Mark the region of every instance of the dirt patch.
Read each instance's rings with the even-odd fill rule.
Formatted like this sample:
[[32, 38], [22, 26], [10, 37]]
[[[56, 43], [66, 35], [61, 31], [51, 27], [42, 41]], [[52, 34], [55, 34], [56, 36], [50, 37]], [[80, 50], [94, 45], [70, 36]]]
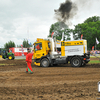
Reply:
[[0, 100], [96, 100], [100, 97], [100, 93], [98, 93], [98, 88], [97, 84], [100, 80], [100, 64], [88, 64], [84, 67], [75, 68], [70, 66], [70, 64], [60, 65], [53, 67], [44, 68], [35, 66], [32, 62], [32, 65], [34, 73], [32, 74], [25, 73], [26, 65], [26, 64], [25, 60], [2, 60], [1, 59], [0, 64], [2, 63], [4, 65], [0, 65]]
[[90, 60], [99, 60], [100, 62], [100, 57], [95, 57], [97, 58], [90, 58]]
[[1, 60], [6, 60], [1, 57], [0, 58], [0, 59]]

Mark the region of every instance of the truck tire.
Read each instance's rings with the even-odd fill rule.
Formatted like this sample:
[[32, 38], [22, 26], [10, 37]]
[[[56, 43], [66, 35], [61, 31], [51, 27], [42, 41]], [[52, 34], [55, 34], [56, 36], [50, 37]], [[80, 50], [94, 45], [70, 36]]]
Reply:
[[80, 57], [73, 57], [71, 60], [71, 66], [74, 67], [80, 67], [82, 65], [82, 61]]
[[14, 59], [13, 58], [12, 55], [9, 55], [8, 58], [10, 60]]
[[47, 58], [43, 58], [41, 61], [40, 65], [43, 67], [48, 67], [49, 65], [50, 64], [48, 59]]

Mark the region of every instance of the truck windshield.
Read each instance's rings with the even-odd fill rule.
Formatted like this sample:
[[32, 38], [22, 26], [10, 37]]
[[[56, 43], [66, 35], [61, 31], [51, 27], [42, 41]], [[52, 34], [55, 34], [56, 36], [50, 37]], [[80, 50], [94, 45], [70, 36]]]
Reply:
[[35, 51], [41, 50], [42, 48], [42, 43], [36, 43], [34, 47]]

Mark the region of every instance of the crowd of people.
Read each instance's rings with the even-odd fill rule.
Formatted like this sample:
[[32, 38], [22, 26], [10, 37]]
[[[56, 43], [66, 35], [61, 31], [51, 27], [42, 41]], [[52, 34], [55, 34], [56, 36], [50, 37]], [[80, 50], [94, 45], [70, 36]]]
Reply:
[[100, 54], [100, 50], [93, 50], [89, 52], [92, 54]]

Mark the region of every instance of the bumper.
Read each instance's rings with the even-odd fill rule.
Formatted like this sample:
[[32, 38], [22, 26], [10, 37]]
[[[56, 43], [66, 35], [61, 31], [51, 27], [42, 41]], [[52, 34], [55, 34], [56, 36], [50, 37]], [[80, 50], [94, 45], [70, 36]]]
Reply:
[[91, 59], [86, 59], [85, 63], [86, 62], [87, 64], [90, 60]]
[[36, 66], [40, 66], [40, 63], [38, 63], [34, 62], [34, 63]]

